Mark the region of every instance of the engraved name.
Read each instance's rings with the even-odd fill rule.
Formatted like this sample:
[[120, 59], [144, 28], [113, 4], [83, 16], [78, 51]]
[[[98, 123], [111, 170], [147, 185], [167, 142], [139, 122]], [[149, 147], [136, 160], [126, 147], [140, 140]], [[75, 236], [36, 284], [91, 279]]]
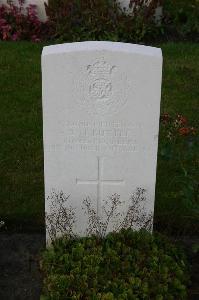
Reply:
[[122, 122], [104, 122], [76, 121], [68, 122], [66, 124], [64, 143], [65, 150], [78, 151], [105, 151], [128, 152], [134, 152], [138, 151], [137, 136], [139, 130], [139, 126], [132, 125], [132, 124], [121, 121]]

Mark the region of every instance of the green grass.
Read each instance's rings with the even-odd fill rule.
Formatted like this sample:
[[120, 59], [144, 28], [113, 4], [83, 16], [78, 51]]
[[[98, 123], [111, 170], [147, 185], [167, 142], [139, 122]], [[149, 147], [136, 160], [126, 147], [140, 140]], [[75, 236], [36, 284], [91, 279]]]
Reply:
[[198, 58], [199, 52], [199, 47], [197, 44], [183, 43], [170, 43], [162, 45], [163, 54], [164, 58], [163, 79], [162, 94], [161, 111], [166, 111], [170, 113], [181, 113], [185, 115], [190, 121], [196, 125], [197, 120], [199, 93], [198, 85], [199, 79], [199, 62]]
[[[191, 203], [191, 194], [188, 201], [183, 197], [182, 190], [185, 189], [186, 193], [191, 192], [193, 180], [198, 180], [199, 176], [198, 169], [198, 163], [197, 146], [190, 148], [186, 146], [183, 150], [184, 144], [175, 144], [175, 155], [169, 159], [162, 159], [160, 153], [161, 145], [164, 143], [160, 137], [159, 145], [156, 192], [155, 215], [155, 220], [156, 226], [159, 230], [163, 230], [170, 233], [187, 234], [196, 234], [199, 230], [199, 198], [193, 203]], [[183, 43], [177, 44], [171, 43], [162, 45], [164, 59], [163, 78], [162, 92], [161, 111], [166, 112], [172, 115], [181, 114], [186, 116], [190, 125], [197, 127], [198, 123], [199, 93], [199, 61], [197, 58], [199, 54], [199, 48], [197, 44]], [[182, 172], [181, 163], [188, 173], [187, 179], [182, 176]], [[161, 134], [161, 126], [160, 128], [160, 136]], [[188, 177], [192, 179], [188, 181]]]
[[[26, 42], [0, 42], [0, 111], [1, 113], [0, 124], [0, 219], [4, 220], [9, 228], [13, 228], [27, 230], [40, 230], [44, 225], [44, 191], [43, 168], [42, 131], [41, 79], [40, 57], [43, 45]], [[195, 44], [175, 44], [169, 43], [162, 46], [164, 58], [163, 85], [162, 96], [162, 105], [161, 110], [173, 113], [180, 113], [186, 116], [189, 120], [191, 124], [196, 126], [197, 120], [198, 93], [199, 71], [199, 47]], [[160, 223], [167, 222], [177, 230], [183, 225], [172, 221], [177, 214], [181, 221], [184, 214], [187, 210], [183, 203], [179, 202], [175, 199], [169, 198], [173, 191], [168, 189], [173, 187], [169, 183], [170, 178], [175, 176], [178, 171], [174, 163], [170, 163], [163, 161], [159, 156], [158, 163], [155, 219]], [[189, 214], [188, 227], [191, 232], [191, 224], [198, 224], [198, 216], [195, 209], [190, 208]], [[186, 218], [182, 221], [186, 223]]]
[[8, 43], [0, 43], [0, 109], [1, 113], [0, 124], [1, 137], [0, 150], [0, 215], [7, 224], [25, 228], [32, 227], [37, 228], [43, 224], [44, 210], [43, 166], [42, 139], [42, 116], [41, 93], [41, 80], [40, 57], [42, 49], [41, 45], [23, 42], [17, 43]]

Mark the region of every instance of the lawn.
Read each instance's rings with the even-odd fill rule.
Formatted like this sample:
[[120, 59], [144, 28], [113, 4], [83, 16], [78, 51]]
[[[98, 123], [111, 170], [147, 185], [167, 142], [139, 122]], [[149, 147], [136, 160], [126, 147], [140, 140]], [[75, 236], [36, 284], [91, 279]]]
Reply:
[[41, 92], [41, 78], [40, 57], [42, 49], [41, 45], [20, 42], [18, 43], [8, 43], [0, 44], [0, 97], [1, 121], [0, 125], [1, 133], [0, 156], [0, 176], [1, 180], [0, 199], [0, 215], [7, 225], [16, 226], [18, 230], [21, 227], [27, 229], [43, 227], [44, 208], [44, 199], [42, 137], [42, 115]]
[[[0, 108], [1, 114], [0, 127], [0, 219], [4, 220], [8, 229], [35, 231], [44, 229], [44, 190], [43, 167], [42, 132], [41, 76], [40, 57], [43, 45], [26, 42], [2, 42], [0, 46]], [[199, 48], [197, 44], [169, 43], [162, 45], [164, 59], [163, 82], [161, 111], [173, 114], [179, 113], [187, 117], [191, 126], [197, 126], [198, 106], [199, 58]], [[159, 150], [158, 162], [155, 215], [155, 226], [159, 231], [167, 227], [168, 232], [180, 232], [193, 233], [197, 231], [199, 227], [198, 203], [189, 203], [180, 199], [181, 186], [182, 182], [177, 184], [175, 178], [179, 177], [179, 164], [174, 158], [164, 159]], [[197, 177], [196, 167], [196, 150], [190, 149], [194, 153], [193, 158], [187, 160], [189, 176], [193, 169], [193, 179]], [[160, 138], [160, 147], [162, 142], [162, 138]]]

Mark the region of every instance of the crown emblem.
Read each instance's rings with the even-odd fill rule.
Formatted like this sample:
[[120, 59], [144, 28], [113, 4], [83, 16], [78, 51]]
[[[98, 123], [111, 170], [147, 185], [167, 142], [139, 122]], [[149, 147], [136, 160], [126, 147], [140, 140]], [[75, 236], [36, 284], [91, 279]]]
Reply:
[[88, 58], [89, 62], [82, 65], [80, 74], [78, 76], [79, 88], [77, 88], [76, 78], [74, 82], [77, 103], [89, 113], [94, 114], [101, 116], [103, 115], [116, 113], [125, 104], [127, 100], [128, 84], [126, 73], [122, 71], [118, 65], [114, 63], [115, 59], [113, 58], [109, 59], [104, 54], [100, 52], [94, 60]]
[[88, 66], [87, 69], [89, 75], [98, 76], [102, 76], [111, 75], [112, 72], [115, 67], [110, 65], [111, 64], [107, 63], [103, 58], [97, 61], [93, 64]]

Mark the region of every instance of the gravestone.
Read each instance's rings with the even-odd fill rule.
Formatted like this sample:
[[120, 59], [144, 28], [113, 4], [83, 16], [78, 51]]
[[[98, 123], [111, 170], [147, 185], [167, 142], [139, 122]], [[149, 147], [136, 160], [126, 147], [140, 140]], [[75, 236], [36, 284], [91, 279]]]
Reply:
[[162, 55], [160, 49], [138, 45], [112, 42], [79, 42], [44, 47], [42, 55], [43, 124], [45, 185], [47, 241], [65, 233], [83, 236], [93, 234], [105, 235], [109, 231], [130, 227], [136, 230], [143, 227], [152, 230], [155, 191], [156, 169], [161, 89]]

